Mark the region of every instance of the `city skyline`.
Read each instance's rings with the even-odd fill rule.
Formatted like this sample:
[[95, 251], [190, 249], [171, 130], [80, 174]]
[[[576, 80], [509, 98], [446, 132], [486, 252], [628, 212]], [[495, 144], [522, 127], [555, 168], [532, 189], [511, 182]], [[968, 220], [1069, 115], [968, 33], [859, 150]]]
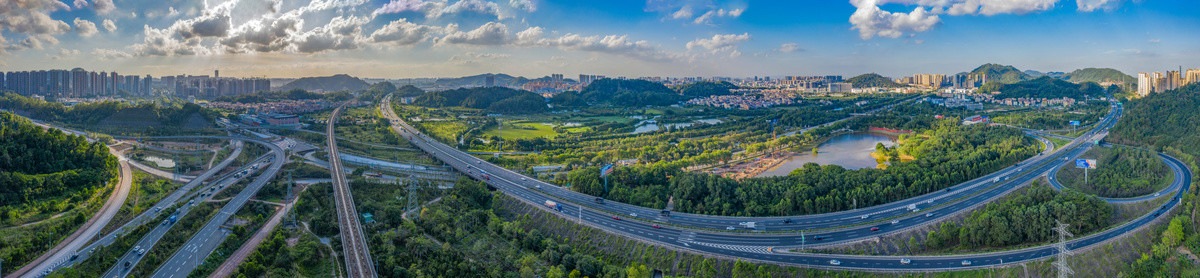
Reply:
[[282, 78], [329, 75], [344, 73], [366, 78], [412, 78], [464, 76], [486, 73], [504, 73], [535, 78], [556, 73], [619, 76], [726, 76], [733, 77], [879, 73], [892, 78], [929, 73], [950, 75], [987, 63], [1011, 65], [1023, 70], [1066, 71], [1089, 67], [1112, 67], [1128, 74], [1161, 71], [1200, 63], [1200, 38], [1185, 35], [1200, 19], [1186, 12], [1200, 9], [1200, 3], [1189, 1], [1143, 1], [1121, 0], [956, 1], [863, 0], [845, 1], [611, 1], [583, 4], [558, 1], [516, 0], [356, 0], [306, 1], [214, 0], [172, 4], [153, 1], [79, 1], [34, 0], [1, 12], [11, 19], [0, 23], [0, 71], [12, 71], [84, 68], [90, 71], [113, 71], [135, 75], [204, 75], [220, 69], [224, 76]]

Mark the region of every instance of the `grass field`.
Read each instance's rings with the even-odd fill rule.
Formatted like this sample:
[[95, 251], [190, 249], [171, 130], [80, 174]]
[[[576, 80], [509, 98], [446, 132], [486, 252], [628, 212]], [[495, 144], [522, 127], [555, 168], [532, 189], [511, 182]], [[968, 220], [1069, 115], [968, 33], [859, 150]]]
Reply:
[[484, 132], [485, 136], [496, 136], [502, 134], [502, 138], [506, 140], [517, 139], [529, 139], [543, 137], [548, 139], [552, 139], [556, 137], [560, 134], [554, 130], [554, 126], [550, 124], [538, 123], [509, 123], [505, 122], [502, 133], [500, 129], [494, 128], [488, 130]]

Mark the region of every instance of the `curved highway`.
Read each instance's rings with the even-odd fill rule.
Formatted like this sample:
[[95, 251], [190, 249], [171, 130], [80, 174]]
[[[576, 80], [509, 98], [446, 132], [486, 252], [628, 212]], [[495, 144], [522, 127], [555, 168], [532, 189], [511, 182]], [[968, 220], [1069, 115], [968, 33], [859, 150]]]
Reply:
[[[907, 270], [918, 271], [982, 268], [1045, 258], [1058, 252], [1051, 245], [1001, 252], [948, 256], [913, 256], [910, 263], [902, 263], [899, 257], [820, 254], [781, 253], [783, 248], [800, 246], [802, 239], [799, 235], [784, 233], [747, 234], [674, 227], [636, 220], [620, 219], [606, 208], [616, 202], [593, 203], [590, 197], [581, 202], [564, 202], [537, 189], [546, 187], [544, 183], [501, 169], [427, 138], [398, 118], [389, 107], [381, 110], [385, 116], [392, 120], [394, 129], [417, 146], [459, 170], [487, 182], [498, 190], [519, 200], [552, 212], [566, 219], [578, 220], [587, 225], [639, 240], [689, 251], [727, 257], [811, 267], [881, 271]], [[901, 215], [895, 222], [879, 224], [871, 229], [863, 226], [807, 235], [803, 240], [809, 242], [828, 242], [861, 240], [936, 222], [940, 217], [960, 213], [999, 197], [1018, 186], [1031, 181], [1091, 147], [1093, 143], [1083, 141], [1103, 137], [1122, 111], [1120, 103], [1113, 109], [1096, 128], [1050, 155], [1036, 157], [1033, 162], [1020, 163], [1009, 170], [991, 175], [993, 186], [982, 186], [989, 182], [976, 180], [974, 184], [953, 187], [944, 194], [929, 194], [918, 198], [933, 207], [914, 213], [906, 211], [907, 205], [921, 203], [905, 201], [843, 213], [834, 213], [825, 215], [861, 215], [862, 211], [878, 210], [847, 224], [869, 224], [889, 213]], [[1068, 248], [1077, 249], [1095, 245], [1142, 227], [1179, 203], [1179, 198], [1188, 188], [1181, 186], [1173, 199], [1157, 209], [1135, 220], [1104, 231], [1070, 241]], [[1184, 167], [1174, 167], [1177, 182], [1190, 184], [1191, 172]], [[933, 204], [934, 199], [955, 199], [955, 194], [963, 194], [963, 199], [945, 202], [941, 207]], [[661, 217], [649, 216], [650, 221], [662, 220], [673, 221], [679, 214]], [[540, 205], [547, 200], [558, 200], [554, 209]], [[717, 222], [740, 217], [711, 217]], [[982, 194], [964, 194], [970, 190], [979, 190]], [[839, 265], [831, 265], [830, 259], [840, 260]], [[654, 214], [658, 210], [643, 209]], [[1177, 160], [1170, 159], [1172, 163], [1180, 164]], [[710, 217], [696, 215], [700, 219]], [[771, 220], [788, 218], [775, 217]]]

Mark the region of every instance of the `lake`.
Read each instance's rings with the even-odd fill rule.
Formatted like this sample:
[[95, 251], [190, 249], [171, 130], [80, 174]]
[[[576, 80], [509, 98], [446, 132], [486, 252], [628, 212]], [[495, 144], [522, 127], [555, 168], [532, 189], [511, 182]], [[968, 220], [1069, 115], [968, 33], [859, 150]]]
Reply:
[[818, 146], [818, 153], [805, 152], [794, 156], [789, 160], [779, 165], [775, 168], [764, 172], [755, 177], [785, 176], [795, 169], [801, 168], [806, 163], [815, 163], [823, 165], [839, 165], [847, 169], [875, 168], [878, 164], [870, 154], [875, 151], [876, 144], [881, 143], [889, 147], [897, 145], [894, 138], [882, 135], [869, 133], [849, 133], [836, 136]]

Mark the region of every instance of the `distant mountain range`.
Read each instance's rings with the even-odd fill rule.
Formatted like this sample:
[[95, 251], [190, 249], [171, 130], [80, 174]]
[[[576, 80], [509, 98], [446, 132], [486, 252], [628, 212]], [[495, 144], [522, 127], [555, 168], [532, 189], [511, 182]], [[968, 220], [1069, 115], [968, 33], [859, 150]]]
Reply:
[[1042, 72], [1034, 70], [1028, 70], [1022, 71], [1010, 65], [1002, 65], [989, 63], [980, 66], [969, 72], [959, 74], [986, 74], [988, 81], [996, 81], [1001, 83], [1010, 84], [1042, 77], [1049, 77], [1069, 81], [1074, 83], [1091, 82], [1096, 82], [1098, 83], [1108, 81], [1119, 82], [1123, 80], [1126, 82], [1135, 82], [1136, 79], [1117, 70], [1109, 68], [1090, 68], [1078, 69], [1068, 73], [1060, 72]]
[[323, 77], [306, 77], [298, 79], [281, 86], [278, 90], [285, 91], [295, 89], [301, 89], [311, 91], [336, 92], [339, 91], [356, 91], [368, 88], [370, 84], [358, 78], [343, 74]]
[[1030, 75], [1010, 65], [1002, 65], [989, 63], [980, 66], [970, 72], [970, 74], [981, 75], [985, 75], [988, 81], [996, 81], [1002, 83], [1014, 83], [1031, 79]]

